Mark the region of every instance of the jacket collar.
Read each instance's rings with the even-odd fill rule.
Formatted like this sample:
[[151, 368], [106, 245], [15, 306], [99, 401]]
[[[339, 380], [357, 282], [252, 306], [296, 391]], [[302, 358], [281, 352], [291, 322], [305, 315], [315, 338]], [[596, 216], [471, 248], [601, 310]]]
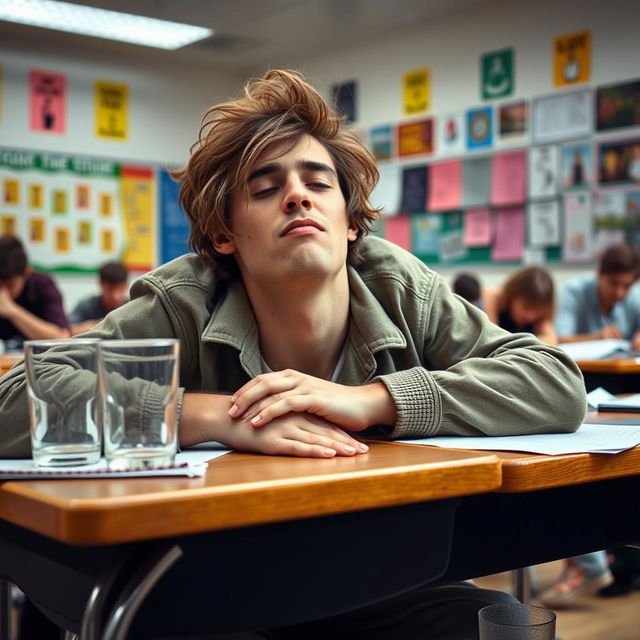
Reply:
[[[346, 348], [345, 358], [338, 381], [345, 384], [360, 384], [369, 380], [374, 376], [377, 368], [375, 354], [380, 351], [391, 348], [405, 348], [407, 343], [403, 334], [393, 322], [379, 301], [365, 284], [358, 272], [349, 266], [350, 308], [350, 325]], [[239, 351], [239, 357], [242, 367], [251, 378], [262, 373], [258, 329], [251, 305], [241, 279], [230, 282], [226, 294], [213, 310], [201, 337], [202, 341], [206, 343], [212, 342], [227, 345]]]

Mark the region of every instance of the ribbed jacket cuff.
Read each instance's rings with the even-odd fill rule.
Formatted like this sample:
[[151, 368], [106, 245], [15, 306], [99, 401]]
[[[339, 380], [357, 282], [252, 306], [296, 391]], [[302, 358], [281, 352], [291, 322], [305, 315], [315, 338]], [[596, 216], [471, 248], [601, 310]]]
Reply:
[[434, 380], [428, 370], [421, 367], [415, 367], [410, 369], [380, 376], [375, 379], [384, 383], [396, 404], [397, 418], [395, 428], [388, 434], [391, 439], [430, 437], [437, 434], [440, 426], [442, 413], [440, 397]]

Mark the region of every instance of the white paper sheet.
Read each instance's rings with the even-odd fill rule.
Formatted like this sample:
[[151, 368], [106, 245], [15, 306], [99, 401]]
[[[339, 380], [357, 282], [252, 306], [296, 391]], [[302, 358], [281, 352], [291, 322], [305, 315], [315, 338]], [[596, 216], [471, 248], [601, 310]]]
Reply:
[[574, 360], [595, 360], [614, 356], [623, 357], [630, 357], [635, 354], [631, 349], [631, 345], [630, 341], [622, 339], [605, 339], [601, 340], [594, 340], [565, 343], [558, 346]]
[[583, 424], [575, 433], [543, 434], [494, 437], [489, 436], [471, 437], [438, 437], [401, 441], [407, 443], [459, 449], [530, 452], [541, 454], [556, 455], [574, 453], [602, 453], [615, 454], [640, 444], [640, 425], [587, 424]]
[[107, 469], [106, 459], [102, 458], [97, 464], [65, 467], [36, 467], [32, 459], [0, 459], [0, 480], [19, 479], [36, 479], [46, 478], [59, 479], [82, 478], [113, 478], [136, 477], [172, 476], [200, 477], [206, 472], [207, 462], [230, 452], [215, 443], [204, 443], [206, 445], [177, 453], [174, 466], [157, 469], [145, 469], [121, 471], [112, 471]]

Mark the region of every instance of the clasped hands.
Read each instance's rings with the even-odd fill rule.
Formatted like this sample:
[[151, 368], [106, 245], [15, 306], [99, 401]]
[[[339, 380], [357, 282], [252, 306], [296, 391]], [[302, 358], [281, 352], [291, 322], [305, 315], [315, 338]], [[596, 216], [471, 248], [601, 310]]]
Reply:
[[243, 386], [230, 397], [229, 415], [238, 427], [237, 435], [247, 432], [248, 425], [254, 432], [251, 440], [260, 439], [260, 450], [269, 453], [316, 457], [350, 456], [368, 451], [368, 447], [351, 436], [346, 431], [361, 431], [374, 424], [395, 424], [395, 404], [384, 384], [379, 382], [358, 386], [345, 386], [288, 369], [282, 371], [259, 375]]

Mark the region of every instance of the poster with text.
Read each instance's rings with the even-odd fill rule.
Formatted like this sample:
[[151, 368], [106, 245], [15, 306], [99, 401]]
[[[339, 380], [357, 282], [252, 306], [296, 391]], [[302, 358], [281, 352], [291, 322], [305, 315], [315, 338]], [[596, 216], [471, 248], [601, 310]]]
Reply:
[[533, 147], [529, 149], [529, 198], [546, 198], [556, 195], [558, 191], [559, 169], [559, 155], [557, 145], [547, 145], [543, 146]]
[[593, 257], [593, 230], [591, 200], [591, 194], [587, 191], [568, 193], [564, 194], [564, 225], [563, 260], [570, 263], [591, 261]]
[[560, 243], [560, 210], [558, 201], [556, 199], [548, 200], [529, 203], [528, 214], [528, 232], [529, 244], [536, 247], [558, 246]]
[[514, 50], [511, 48], [505, 49], [485, 54], [481, 56], [481, 98], [485, 100], [506, 97], [514, 93]]
[[131, 269], [139, 271], [146, 271], [152, 268], [155, 262], [156, 228], [154, 217], [156, 206], [155, 200], [156, 194], [154, 171], [149, 167], [121, 166], [122, 209], [125, 225], [125, 242], [123, 260]]
[[30, 129], [35, 132], [42, 132], [62, 134], [66, 131], [66, 97], [67, 87], [65, 74], [33, 70], [29, 74]]
[[160, 219], [160, 262], [165, 263], [179, 256], [190, 252], [188, 241], [190, 229], [189, 221], [179, 202], [179, 183], [174, 180], [165, 167], [158, 170], [159, 205]]
[[128, 134], [129, 89], [126, 84], [99, 81], [95, 83], [95, 133], [98, 138], [122, 141], [127, 140]]
[[536, 97], [532, 102], [532, 132], [534, 142], [549, 142], [563, 139], [585, 137], [591, 134], [593, 125], [592, 102], [593, 104], [592, 93], [590, 89], [575, 91]]
[[589, 82], [591, 74], [591, 30], [583, 30], [574, 33], [562, 35], [555, 38], [553, 47], [554, 55], [554, 83], [556, 87], [561, 87], [581, 83]]
[[429, 68], [425, 67], [406, 72], [403, 77], [403, 97], [404, 113], [407, 115], [417, 115], [428, 111], [430, 103], [430, 72]]
[[433, 119], [428, 119], [407, 123], [402, 123], [397, 126], [397, 144], [398, 156], [402, 157], [425, 154], [431, 154], [433, 151]]

